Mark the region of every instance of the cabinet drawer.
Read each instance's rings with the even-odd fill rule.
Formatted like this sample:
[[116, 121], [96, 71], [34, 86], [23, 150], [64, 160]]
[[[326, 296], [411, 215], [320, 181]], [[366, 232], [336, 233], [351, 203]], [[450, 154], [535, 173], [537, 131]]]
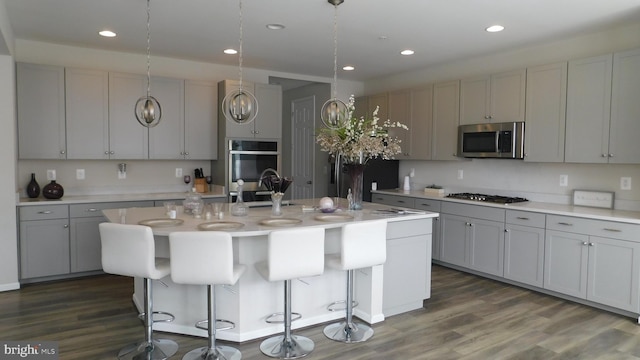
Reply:
[[399, 196], [394, 195], [378, 194], [372, 194], [372, 202], [384, 204], [392, 206], [396, 206], [409, 208], [413, 208], [415, 199], [411, 197]]
[[102, 210], [109, 209], [120, 208], [143, 207], [153, 207], [153, 201], [133, 201], [129, 202], [108, 202], [96, 203], [76, 204], [70, 205], [70, 214], [72, 218], [89, 217], [98, 217], [103, 216]]
[[441, 206], [441, 201], [437, 200], [433, 200], [416, 198], [415, 200], [414, 207], [416, 209], [434, 212], [440, 212]]
[[66, 205], [40, 205], [36, 206], [28, 206], [19, 208], [20, 221], [31, 220], [63, 219], [68, 218], [69, 214], [69, 207]]
[[441, 212], [460, 216], [502, 222], [505, 220], [505, 210], [486, 206], [476, 205], [471, 205], [444, 201], [441, 205]]
[[565, 216], [547, 215], [547, 229], [551, 229], [560, 231], [612, 238], [640, 242], [640, 225], [600, 220], [571, 217]]
[[545, 228], [545, 221], [546, 215], [542, 213], [531, 212], [514, 210], [506, 210], [506, 224], [514, 224], [541, 228]]

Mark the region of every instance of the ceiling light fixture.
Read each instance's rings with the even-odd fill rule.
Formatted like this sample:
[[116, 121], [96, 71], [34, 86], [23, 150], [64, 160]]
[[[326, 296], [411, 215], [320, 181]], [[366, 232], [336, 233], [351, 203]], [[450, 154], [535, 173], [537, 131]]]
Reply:
[[355, 70], [355, 67], [350, 65], [347, 65], [343, 67], [343, 70], [347, 71], [351, 71]]
[[238, 52], [239, 66], [239, 86], [237, 90], [230, 91], [225, 97], [222, 103], [224, 117], [228, 120], [240, 124], [246, 124], [250, 123], [256, 118], [258, 111], [258, 103], [256, 97], [249, 91], [243, 89], [242, 79], [243, 45], [242, 0], [239, 0], [239, 48]]
[[401, 55], [409, 56], [410, 55], [414, 55], [415, 53], [415, 51], [410, 49], [405, 49], [400, 52]]
[[229, 49], [225, 49], [223, 52], [226, 54], [230, 55], [234, 55], [238, 53], [238, 51], [234, 49], [230, 48]]
[[266, 25], [267, 29], [274, 30], [281, 30], [285, 28], [285, 25], [281, 24], [278, 24], [274, 23], [272, 24], [268, 24]]
[[345, 1], [343, 0], [328, 0], [328, 2], [334, 5], [334, 74], [333, 85], [333, 97], [324, 103], [321, 110], [321, 119], [324, 125], [329, 128], [334, 129], [339, 127], [346, 121], [347, 107], [345, 103], [337, 99], [337, 53], [338, 49], [337, 36], [337, 20], [338, 6]]
[[150, 0], [147, 0], [147, 83], [146, 96], [143, 96], [137, 100], [135, 108], [135, 115], [138, 122], [143, 126], [149, 128], [157, 126], [161, 119], [162, 114], [161, 107], [157, 99], [150, 95]]
[[116, 33], [110, 30], [103, 30], [98, 32], [99, 35], [105, 37], [115, 37], [116, 35]]
[[504, 26], [498, 25], [492, 25], [494, 26], [487, 27], [485, 30], [488, 32], [499, 32], [504, 30]]

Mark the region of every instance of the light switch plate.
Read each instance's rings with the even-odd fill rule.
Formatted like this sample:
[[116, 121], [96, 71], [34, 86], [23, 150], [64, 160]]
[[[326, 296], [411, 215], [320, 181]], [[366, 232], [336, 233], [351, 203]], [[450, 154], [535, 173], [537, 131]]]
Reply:
[[573, 205], [580, 206], [585, 206], [603, 208], [607, 208], [612, 209], [614, 205], [614, 192], [601, 191], [579, 190], [574, 190], [573, 197]]

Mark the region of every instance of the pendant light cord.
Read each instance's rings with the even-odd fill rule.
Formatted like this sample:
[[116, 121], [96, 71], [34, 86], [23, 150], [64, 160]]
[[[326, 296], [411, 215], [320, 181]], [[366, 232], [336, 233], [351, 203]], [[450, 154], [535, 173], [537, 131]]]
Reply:
[[146, 47], [147, 55], [147, 98], [149, 98], [150, 94], [150, 0], [147, 0], [147, 49]]
[[338, 6], [337, 4], [333, 6], [335, 10], [334, 13], [334, 25], [333, 29], [334, 41], [334, 74], [333, 95], [333, 99], [336, 100], [337, 98], [337, 62], [338, 42], [338, 38], [337, 34], [338, 30], [337, 18], [338, 12]]
[[239, 64], [239, 90], [241, 94], [242, 92], [242, 83], [243, 79], [242, 75], [243, 75], [242, 71], [243, 55], [243, 23], [242, 4], [242, 0], [239, 0], [239, 50], [238, 54]]

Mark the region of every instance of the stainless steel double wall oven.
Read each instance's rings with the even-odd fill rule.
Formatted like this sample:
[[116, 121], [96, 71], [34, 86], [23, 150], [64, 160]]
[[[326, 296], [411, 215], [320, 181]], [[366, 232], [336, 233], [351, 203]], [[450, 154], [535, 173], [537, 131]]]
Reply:
[[265, 170], [269, 169], [273, 169], [280, 173], [281, 167], [281, 158], [280, 145], [279, 141], [260, 140], [228, 139], [228, 164], [229, 168], [227, 169], [230, 200], [234, 201], [237, 195], [238, 186], [237, 182], [239, 178], [244, 181], [243, 192], [243, 201], [255, 201], [270, 200], [270, 194], [266, 189], [258, 187], [258, 181]]

